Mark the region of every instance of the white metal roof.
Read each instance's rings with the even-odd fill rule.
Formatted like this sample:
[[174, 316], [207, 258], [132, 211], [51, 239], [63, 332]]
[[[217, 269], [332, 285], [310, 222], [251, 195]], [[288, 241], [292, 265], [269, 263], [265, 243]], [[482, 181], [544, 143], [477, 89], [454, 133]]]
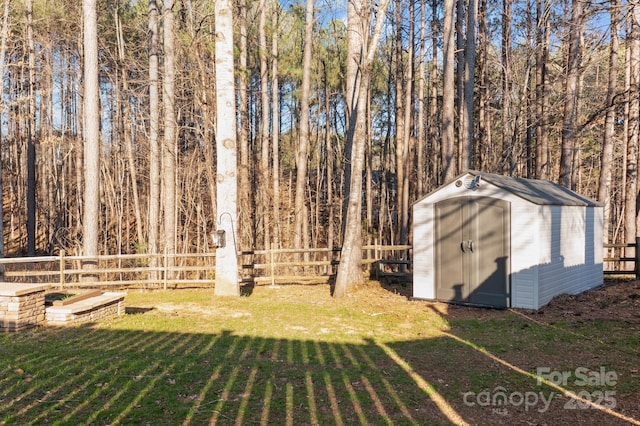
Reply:
[[[480, 177], [480, 181], [485, 181], [502, 189], [510, 192], [517, 196], [537, 205], [581, 206], [590, 207], [602, 207], [601, 203], [579, 194], [567, 188], [553, 182], [545, 180], [529, 179], [514, 177], [482, 172], [474, 170], [469, 170], [454, 179], [453, 182], [462, 179], [466, 176]], [[439, 190], [435, 190], [423, 198], [426, 198]]]

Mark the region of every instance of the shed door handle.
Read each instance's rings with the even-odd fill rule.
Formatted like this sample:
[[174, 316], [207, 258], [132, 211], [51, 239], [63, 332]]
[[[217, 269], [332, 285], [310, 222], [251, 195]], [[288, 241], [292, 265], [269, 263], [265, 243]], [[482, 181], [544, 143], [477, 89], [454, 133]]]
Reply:
[[466, 253], [465, 247], [467, 242], [463, 241], [460, 243], [460, 247], [463, 253]]
[[469, 240], [468, 243], [468, 247], [471, 252], [474, 252], [474, 245], [473, 240]]

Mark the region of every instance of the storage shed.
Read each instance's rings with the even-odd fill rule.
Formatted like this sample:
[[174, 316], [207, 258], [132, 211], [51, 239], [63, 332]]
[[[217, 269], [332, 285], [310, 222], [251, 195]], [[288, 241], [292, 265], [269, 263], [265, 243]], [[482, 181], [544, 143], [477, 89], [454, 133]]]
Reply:
[[561, 293], [576, 294], [603, 284], [603, 210], [602, 205], [552, 182], [510, 177], [473, 171], [468, 171], [415, 203], [413, 209], [413, 297], [417, 299], [440, 300], [449, 302], [502, 308], [509, 307], [539, 309]]

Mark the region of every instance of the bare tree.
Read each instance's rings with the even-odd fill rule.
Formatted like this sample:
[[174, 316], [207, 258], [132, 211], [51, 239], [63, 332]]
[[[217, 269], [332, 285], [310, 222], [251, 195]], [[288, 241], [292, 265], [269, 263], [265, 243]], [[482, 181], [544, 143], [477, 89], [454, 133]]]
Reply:
[[[371, 6], [367, 0], [357, 0], [349, 2], [348, 19], [348, 45], [347, 66], [356, 67], [358, 71], [349, 73], [360, 84], [348, 83], [347, 87], [354, 92], [347, 92], [347, 97], [351, 99], [348, 136], [347, 144], [352, 144], [351, 157], [350, 190], [346, 197], [348, 198], [345, 222], [345, 229], [340, 262], [338, 268], [334, 292], [334, 297], [342, 297], [347, 294], [349, 290], [363, 281], [362, 264], [362, 236], [361, 221], [362, 199], [362, 172], [364, 168], [364, 158], [367, 116], [367, 98], [369, 89], [371, 69], [381, 34], [385, 15], [389, 0], [383, 0], [377, 8], [375, 19], [375, 27], [370, 38], [366, 36], [369, 32], [372, 18], [368, 12]], [[354, 35], [357, 41], [351, 40]]]

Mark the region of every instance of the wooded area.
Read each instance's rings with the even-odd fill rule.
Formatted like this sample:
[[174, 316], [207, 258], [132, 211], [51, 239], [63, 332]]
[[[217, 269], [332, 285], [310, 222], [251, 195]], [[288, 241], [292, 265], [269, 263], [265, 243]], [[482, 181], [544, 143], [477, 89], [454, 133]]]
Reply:
[[[232, 21], [216, 21], [215, 1], [133, 1], [3, 0], [0, 56], [2, 233], [0, 250], [5, 256], [51, 254], [64, 250], [74, 254], [160, 253], [199, 253], [211, 251], [211, 234], [221, 226], [217, 188], [221, 176], [219, 152], [233, 150], [238, 164], [225, 175], [237, 177], [237, 222], [227, 229], [239, 249], [343, 247], [342, 258], [361, 255], [360, 247], [376, 239], [382, 244], [411, 244], [411, 204], [467, 168], [556, 181], [605, 204], [605, 241], [627, 243], [636, 239], [640, 94], [640, 6], [630, 3], [538, 0], [532, 1], [444, 0], [351, 1], [347, 3], [281, 2], [270, 0], [238, 0], [220, 8], [232, 11]], [[216, 91], [216, 36], [232, 35], [235, 77], [218, 83], [235, 89], [235, 105], [220, 102], [221, 91]], [[235, 140], [221, 133], [236, 123]], [[87, 239], [96, 238], [97, 252], [90, 253]]]

